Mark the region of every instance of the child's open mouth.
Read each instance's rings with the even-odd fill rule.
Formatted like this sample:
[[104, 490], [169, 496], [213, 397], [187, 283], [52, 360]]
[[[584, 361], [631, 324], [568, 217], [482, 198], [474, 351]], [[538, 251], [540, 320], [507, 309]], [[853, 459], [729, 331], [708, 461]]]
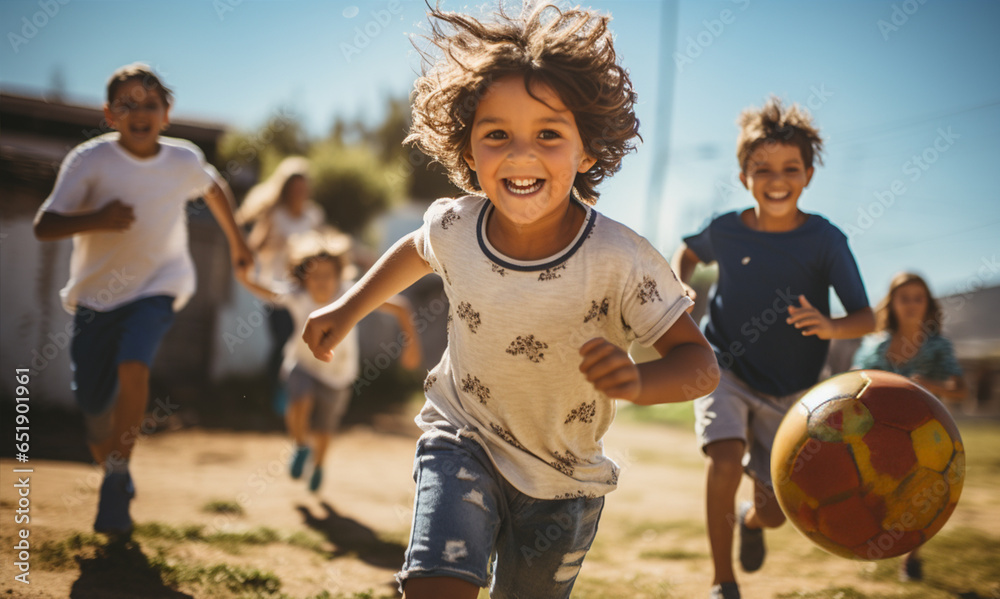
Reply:
[[790, 196], [790, 192], [786, 191], [781, 192], [770, 192], [765, 194], [765, 197], [770, 200], [778, 201], [786, 199]]
[[503, 180], [505, 186], [508, 191], [516, 195], [527, 195], [536, 192], [541, 189], [545, 181], [544, 179], [529, 178], [525, 179], [513, 179], [509, 178]]
[[150, 133], [151, 129], [150, 125], [146, 125], [140, 126], [136, 125], [129, 128], [130, 132], [136, 135], [144, 135]]

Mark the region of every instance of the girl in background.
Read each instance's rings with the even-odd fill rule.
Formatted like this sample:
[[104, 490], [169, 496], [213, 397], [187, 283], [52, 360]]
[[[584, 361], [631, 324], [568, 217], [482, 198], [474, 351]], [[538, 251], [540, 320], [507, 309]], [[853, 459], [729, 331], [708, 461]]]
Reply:
[[[940, 334], [942, 316], [940, 307], [923, 278], [914, 273], [901, 272], [892, 279], [888, 293], [876, 309], [876, 332], [866, 336], [855, 354], [852, 368], [857, 369], [878, 369], [906, 376], [941, 399], [956, 403], [966, 396], [965, 383], [951, 343]], [[922, 580], [922, 562], [916, 549], [905, 557], [901, 566], [900, 577], [902, 581]]]
[[[248, 238], [248, 244], [259, 260], [259, 270], [256, 279], [260, 284], [267, 286], [288, 284], [288, 239], [294, 235], [319, 229], [324, 223], [325, 215], [321, 206], [311, 199], [311, 190], [308, 176], [309, 162], [305, 157], [291, 156], [285, 158], [268, 178], [254, 186], [249, 192], [236, 214], [239, 225], [252, 225]], [[275, 413], [283, 413], [287, 397], [278, 375], [282, 362], [282, 349], [293, 332], [294, 325], [289, 310], [277, 304], [269, 315], [269, 329], [273, 342], [272, 350], [268, 362], [268, 373], [274, 384], [273, 396]]]

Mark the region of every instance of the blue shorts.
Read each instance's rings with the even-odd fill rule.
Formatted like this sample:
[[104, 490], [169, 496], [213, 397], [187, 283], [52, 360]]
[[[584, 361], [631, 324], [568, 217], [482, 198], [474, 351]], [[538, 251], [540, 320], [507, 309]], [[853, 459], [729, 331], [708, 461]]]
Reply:
[[568, 598], [585, 557], [594, 539], [605, 498], [577, 498], [554, 500], [535, 499], [518, 491], [498, 473], [483, 448], [475, 441], [466, 437], [426, 433], [418, 442], [414, 466], [417, 485], [411, 534], [402, 571], [397, 576], [401, 590], [407, 579], [431, 577], [453, 577], [484, 587], [489, 585], [491, 598], [544, 597], [548, 599]]
[[100, 312], [78, 305], [74, 320], [74, 335], [71, 347], [71, 359], [74, 376], [73, 386], [78, 405], [88, 419], [88, 434], [92, 442], [98, 441], [105, 431], [96, 432], [89, 419], [109, 414], [117, 396], [118, 384], [118, 364], [128, 361], [137, 361], [150, 366], [161, 341], [174, 320], [173, 297], [161, 295], [143, 298], [107, 312]]

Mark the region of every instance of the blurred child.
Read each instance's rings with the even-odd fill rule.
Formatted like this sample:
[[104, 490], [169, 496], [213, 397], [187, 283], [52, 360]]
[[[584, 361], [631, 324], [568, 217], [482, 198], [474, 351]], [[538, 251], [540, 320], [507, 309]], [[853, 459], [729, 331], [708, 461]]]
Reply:
[[[237, 222], [242, 225], [252, 224], [247, 244], [257, 255], [259, 263], [258, 282], [265, 286], [288, 284], [287, 246], [290, 236], [320, 228], [325, 223], [325, 215], [321, 206], [312, 200], [308, 172], [310, 163], [305, 157], [291, 156], [282, 160], [272, 174], [250, 190], [236, 214]], [[279, 379], [284, 346], [292, 335], [294, 327], [291, 315], [287, 309], [278, 306], [268, 316], [269, 331], [274, 342], [269, 361], [269, 374], [275, 384], [273, 391], [276, 412], [283, 413], [286, 394]]]
[[[785, 519], [774, 497], [770, 475], [770, 448], [783, 415], [805, 390], [816, 383], [826, 355], [829, 339], [859, 337], [872, 329], [874, 322], [860, 274], [844, 235], [822, 216], [801, 211], [797, 202], [812, 177], [823, 143], [809, 116], [795, 105], [787, 109], [774, 97], [761, 108], [746, 109], [738, 120], [741, 127], [737, 151], [742, 181], [757, 205], [717, 217], [701, 232], [685, 239], [673, 262], [683, 282], [689, 281], [697, 263], [718, 262], [719, 280], [710, 304], [705, 334], [717, 354], [723, 377], [715, 393], [695, 401], [696, 431], [707, 460], [707, 525], [715, 572], [710, 596], [714, 599], [734, 599], [740, 596], [732, 565], [734, 503], [744, 464], [755, 485], [754, 501], [739, 506], [740, 562], [747, 573], [761, 568], [765, 552], [762, 527], [779, 527]], [[830, 317], [828, 288], [832, 285], [848, 315], [835, 319]]]
[[[940, 398], [953, 401], [963, 399], [966, 394], [966, 386], [951, 343], [940, 334], [942, 314], [939, 306], [924, 279], [916, 274], [902, 271], [892, 279], [888, 293], [876, 308], [876, 332], [865, 337], [854, 356], [853, 369], [878, 369], [896, 373], [908, 377]], [[923, 576], [922, 562], [916, 549], [905, 556], [901, 566], [900, 576], [904, 581], [921, 580]]]
[[[665, 259], [641, 236], [594, 210], [598, 183], [618, 170], [637, 133], [632, 86], [626, 70], [617, 63], [607, 17], [582, 9], [561, 10], [549, 4], [486, 23], [464, 15], [431, 9], [432, 42], [440, 51], [439, 58], [415, 84], [412, 131], [407, 139], [446, 167], [453, 182], [473, 195], [436, 201], [426, 212], [423, 227], [399, 240], [348, 294], [312, 315], [303, 335], [317, 357], [326, 360], [360, 319], [383, 301], [432, 271], [442, 278], [450, 304], [449, 342], [443, 358], [424, 381], [427, 402], [415, 420], [424, 432], [417, 445], [414, 476], [417, 485], [410, 541], [399, 580], [405, 598], [476, 598], [480, 587], [491, 585], [491, 597], [568, 597], [595, 535], [605, 496], [617, 486], [619, 469], [603, 452], [602, 439], [613, 420], [616, 398], [642, 404], [686, 401], [710, 391], [717, 379], [699, 375], [715, 362], [709, 346], [685, 310], [691, 305]], [[661, 358], [637, 366], [625, 351], [633, 340], [656, 349]]]
[[183, 307], [195, 290], [195, 271], [188, 249], [185, 209], [187, 201], [202, 196], [226, 235], [234, 268], [246, 268], [253, 260], [233, 217], [231, 194], [225, 182], [191, 142], [160, 136], [169, 123], [171, 92], [148, 66], [137, 63], [117, 69], [108, 82], [104, 117], [115, 131], [80, 144], [64, 159], [52, 192], [41, 207], [35, 219], [35, 236], [42, 241], [73, 237], [69, 282], [60, 293], [66, 310], [75, 315], [71, 352], [76, 399], [84, 415], [92, 457], [105, 469], [94, 528], [98, 532], [127, 534], [133, 525], [128, 506], [135, 493], [128, 463], [148, 400], [150, 365], [176, 311]]
[[[288, 387], [289, 401], [285, 414], [287, 430], [297, 445], [290, 464], [290, 475], [297, 480], [302, 476], [307, 460], [312, 456], [312, 474], [309, 481], [309, 489], [316, 492], [322, 483], [324, 458], [332, 435], [337, 429], [353, 393], [353, 384], [358, 375], [358, 343], [356, 332], [352, 330], [338, 347], [330, 362], [318, 361], [298, 334], [286, 344], [282, 371]], [[241, 282], [261, 298], [286, 307], [290, 312], [296, 327], [301, 330], [311, 312], [339, 298], [349, 286], [354, 273], [349, 259], [350, 237], [330, 229], [296, 234], [289, 239], [287, 253], [294, 286], [285, 293], [277, 285], [265, 286], [248, 280], [248, 270], [238, 272]], [[412, 321], [408, 301], [401, 296], [394, 296], [379, 308], [397, 318], [405, 342], [400, 359], [403, 366], [410, 369], [418, 367], [421, 361], [420, 343]]]

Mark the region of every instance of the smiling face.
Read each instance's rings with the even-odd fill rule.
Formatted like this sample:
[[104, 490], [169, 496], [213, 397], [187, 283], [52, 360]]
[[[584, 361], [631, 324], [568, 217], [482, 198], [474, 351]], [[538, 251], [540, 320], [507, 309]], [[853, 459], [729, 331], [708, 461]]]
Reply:
[[567, 215], [572, 187], [576, 174], [586, 172], [596, 161], [586, 155], [573, 113], [567, 109], [557, 94], [542, 82], [534, 84], [532, 90], [541, 101], [535, 99], [528, 92], [521, 76], [508, 76], [493, 83], [480, 100], [471, 129], [470, 145], [463, 156], [470, 167], [475, 172], [480, 186], [495, 207], [495, 215], [504, 225], [520, 228], [547, 223], [559, 223]]
[[158, 138], [161, 132], [169, 123], [169, 107], [156, 89], [147, 89], [140, 80], [131, 80], [123, 83], [118, 87], [112, 102], [104, 107], [105, 120], [120, 133], [119, 143], [132, 154], [143, 158], [155, 155], [159, 150]]
[[802, 158], [801, 151], [797, 146], [784, 144], [762, 144], [750, 156], [740, 177], [741, 182], [751, 193], [759, 206], [758, 221], [786, 225], [795, 223], [798, 215], [797, 202], [803, 190], [810, 182], [814, 168], [806, 168]]

